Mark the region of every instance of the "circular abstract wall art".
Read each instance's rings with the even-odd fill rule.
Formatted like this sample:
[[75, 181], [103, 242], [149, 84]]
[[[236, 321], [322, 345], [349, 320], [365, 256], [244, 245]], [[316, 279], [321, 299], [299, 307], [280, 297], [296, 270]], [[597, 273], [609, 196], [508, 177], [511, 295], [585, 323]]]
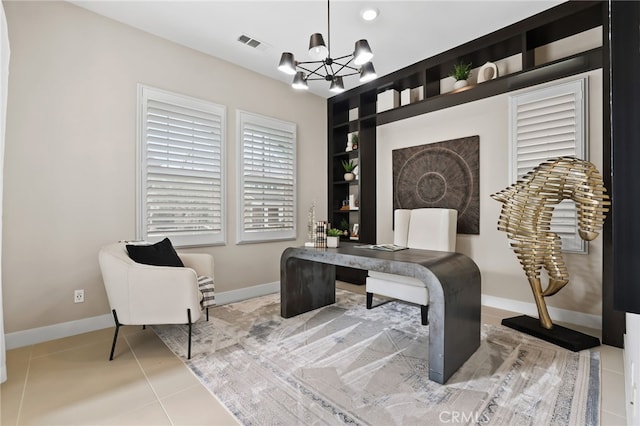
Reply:
[[452, 208], [458, 211], [458, 233], [479, 234], [479, 160], [478, 156], [479, 136], [465, 138], [406, 148], [393, 151], [394, 199], [394, 209], [400, 208], [407, 209], [430, 207]]

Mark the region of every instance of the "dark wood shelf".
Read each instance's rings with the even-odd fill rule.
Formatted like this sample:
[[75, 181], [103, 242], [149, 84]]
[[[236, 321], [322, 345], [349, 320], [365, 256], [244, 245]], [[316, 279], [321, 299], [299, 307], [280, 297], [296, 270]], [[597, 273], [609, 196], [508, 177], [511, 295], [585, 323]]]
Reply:
[[337, 152], [332, 155], [335, 157], [341, 157], [352, 159], [358, 158], [358, 149], [350, 151], [345, 151]]
[[429, 97], [427, 99], [382, 112], [377, 115], [377, 126], [419, 115], [478, 100], [520, 89], [595, 69], [602, 68], [602, 48], [596, 48], [591, 50], [574, 55], [526, 70], [510, 74], [472, 86], [467, 85], [468, 89], [449, 92]]

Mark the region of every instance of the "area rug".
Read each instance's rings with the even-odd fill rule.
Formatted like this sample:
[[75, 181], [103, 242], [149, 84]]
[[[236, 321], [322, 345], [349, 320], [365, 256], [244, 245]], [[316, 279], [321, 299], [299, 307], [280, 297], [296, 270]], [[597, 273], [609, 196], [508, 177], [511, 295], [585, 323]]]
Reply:
[[187, 331], [185, 326], [155, 326], [154, 330], [170, 349], [180, 357], [206, 387], [245, 425], [328, 425], [332, 424], [385, 425], [488, 424], [498, 425], [599, 425], [600, 399], [600, 361], [598, 352], [584, 351], [575, 353], [502, 326], [482, 325], [480, 349], [443, 385], [428, 380], [428, 326], [420, 326], [419, 307], [394, 301], [371, 310], [365, 309], [365, 296], [338, 289], [337, 303], [287, 320], [280, 316], [279, 294], [275, 294], [210, 309], [210, 321], [201, 320], [194, 325], [192, 359], [186, 360]]

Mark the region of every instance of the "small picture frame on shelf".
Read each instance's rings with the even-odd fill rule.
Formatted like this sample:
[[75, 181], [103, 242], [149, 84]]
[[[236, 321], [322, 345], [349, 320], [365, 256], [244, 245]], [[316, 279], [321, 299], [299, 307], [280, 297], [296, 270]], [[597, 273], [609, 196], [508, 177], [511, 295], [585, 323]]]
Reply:
[[354, 223], [352, 228], [351, 237], [352, 238], [357, 239], [359, 235], [359, 225], [358, 223]]

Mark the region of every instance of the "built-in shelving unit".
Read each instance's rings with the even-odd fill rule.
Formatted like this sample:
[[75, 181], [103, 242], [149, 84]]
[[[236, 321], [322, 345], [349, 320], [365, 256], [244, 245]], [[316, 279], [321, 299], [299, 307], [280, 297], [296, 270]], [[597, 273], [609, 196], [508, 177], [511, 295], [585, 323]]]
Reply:
[[[602, 31], [607, 12], [607, 2], [587, 1], [569, 1], [534, 16], [345, 92], [328, 100], [328, 217], [333, 227], [347, 219], [351, 228], [355, 222], [359, 225], [359, 242], [376, 244], [376, 126], [493, 96], [603, 67], [605, 49], [600, 45], [560, 58], [550, 58], [541, 54], [547, 45], [575, 37], [586, 31]], [[487, 62], [502, 63], [506, 72], [494, 79], [471, 85], [459, 90], [452, 90], [448, 75], [457, 62], [472, 63], [474, 67], [479, 67]], [[357, 158], [359, 166], [359, 179], [357, 183], [344, 182], [341, 160]], [[359, 202], [357, 211], [341, 210], [342, 201], [356, 190]], [[345, 153], [347, 135], [352, 132], [359, 132], [359, 144], [357, 152]], [[406, 96], [391, 96], [392, 101], [400, 97], [402, 104], [395, 102], [391, 107], [378, 105], [384, 96], [386, 102], [390, 97], [382, 94], [390, 89]], [[343, 276], [338, 278], [363, 283], [364, 275], [353, 272], [353, 280]], [[406, 90], [412, 91], [420, 96], [407, 96]], [[357, 108], [357, 117], [352, 113]]]

